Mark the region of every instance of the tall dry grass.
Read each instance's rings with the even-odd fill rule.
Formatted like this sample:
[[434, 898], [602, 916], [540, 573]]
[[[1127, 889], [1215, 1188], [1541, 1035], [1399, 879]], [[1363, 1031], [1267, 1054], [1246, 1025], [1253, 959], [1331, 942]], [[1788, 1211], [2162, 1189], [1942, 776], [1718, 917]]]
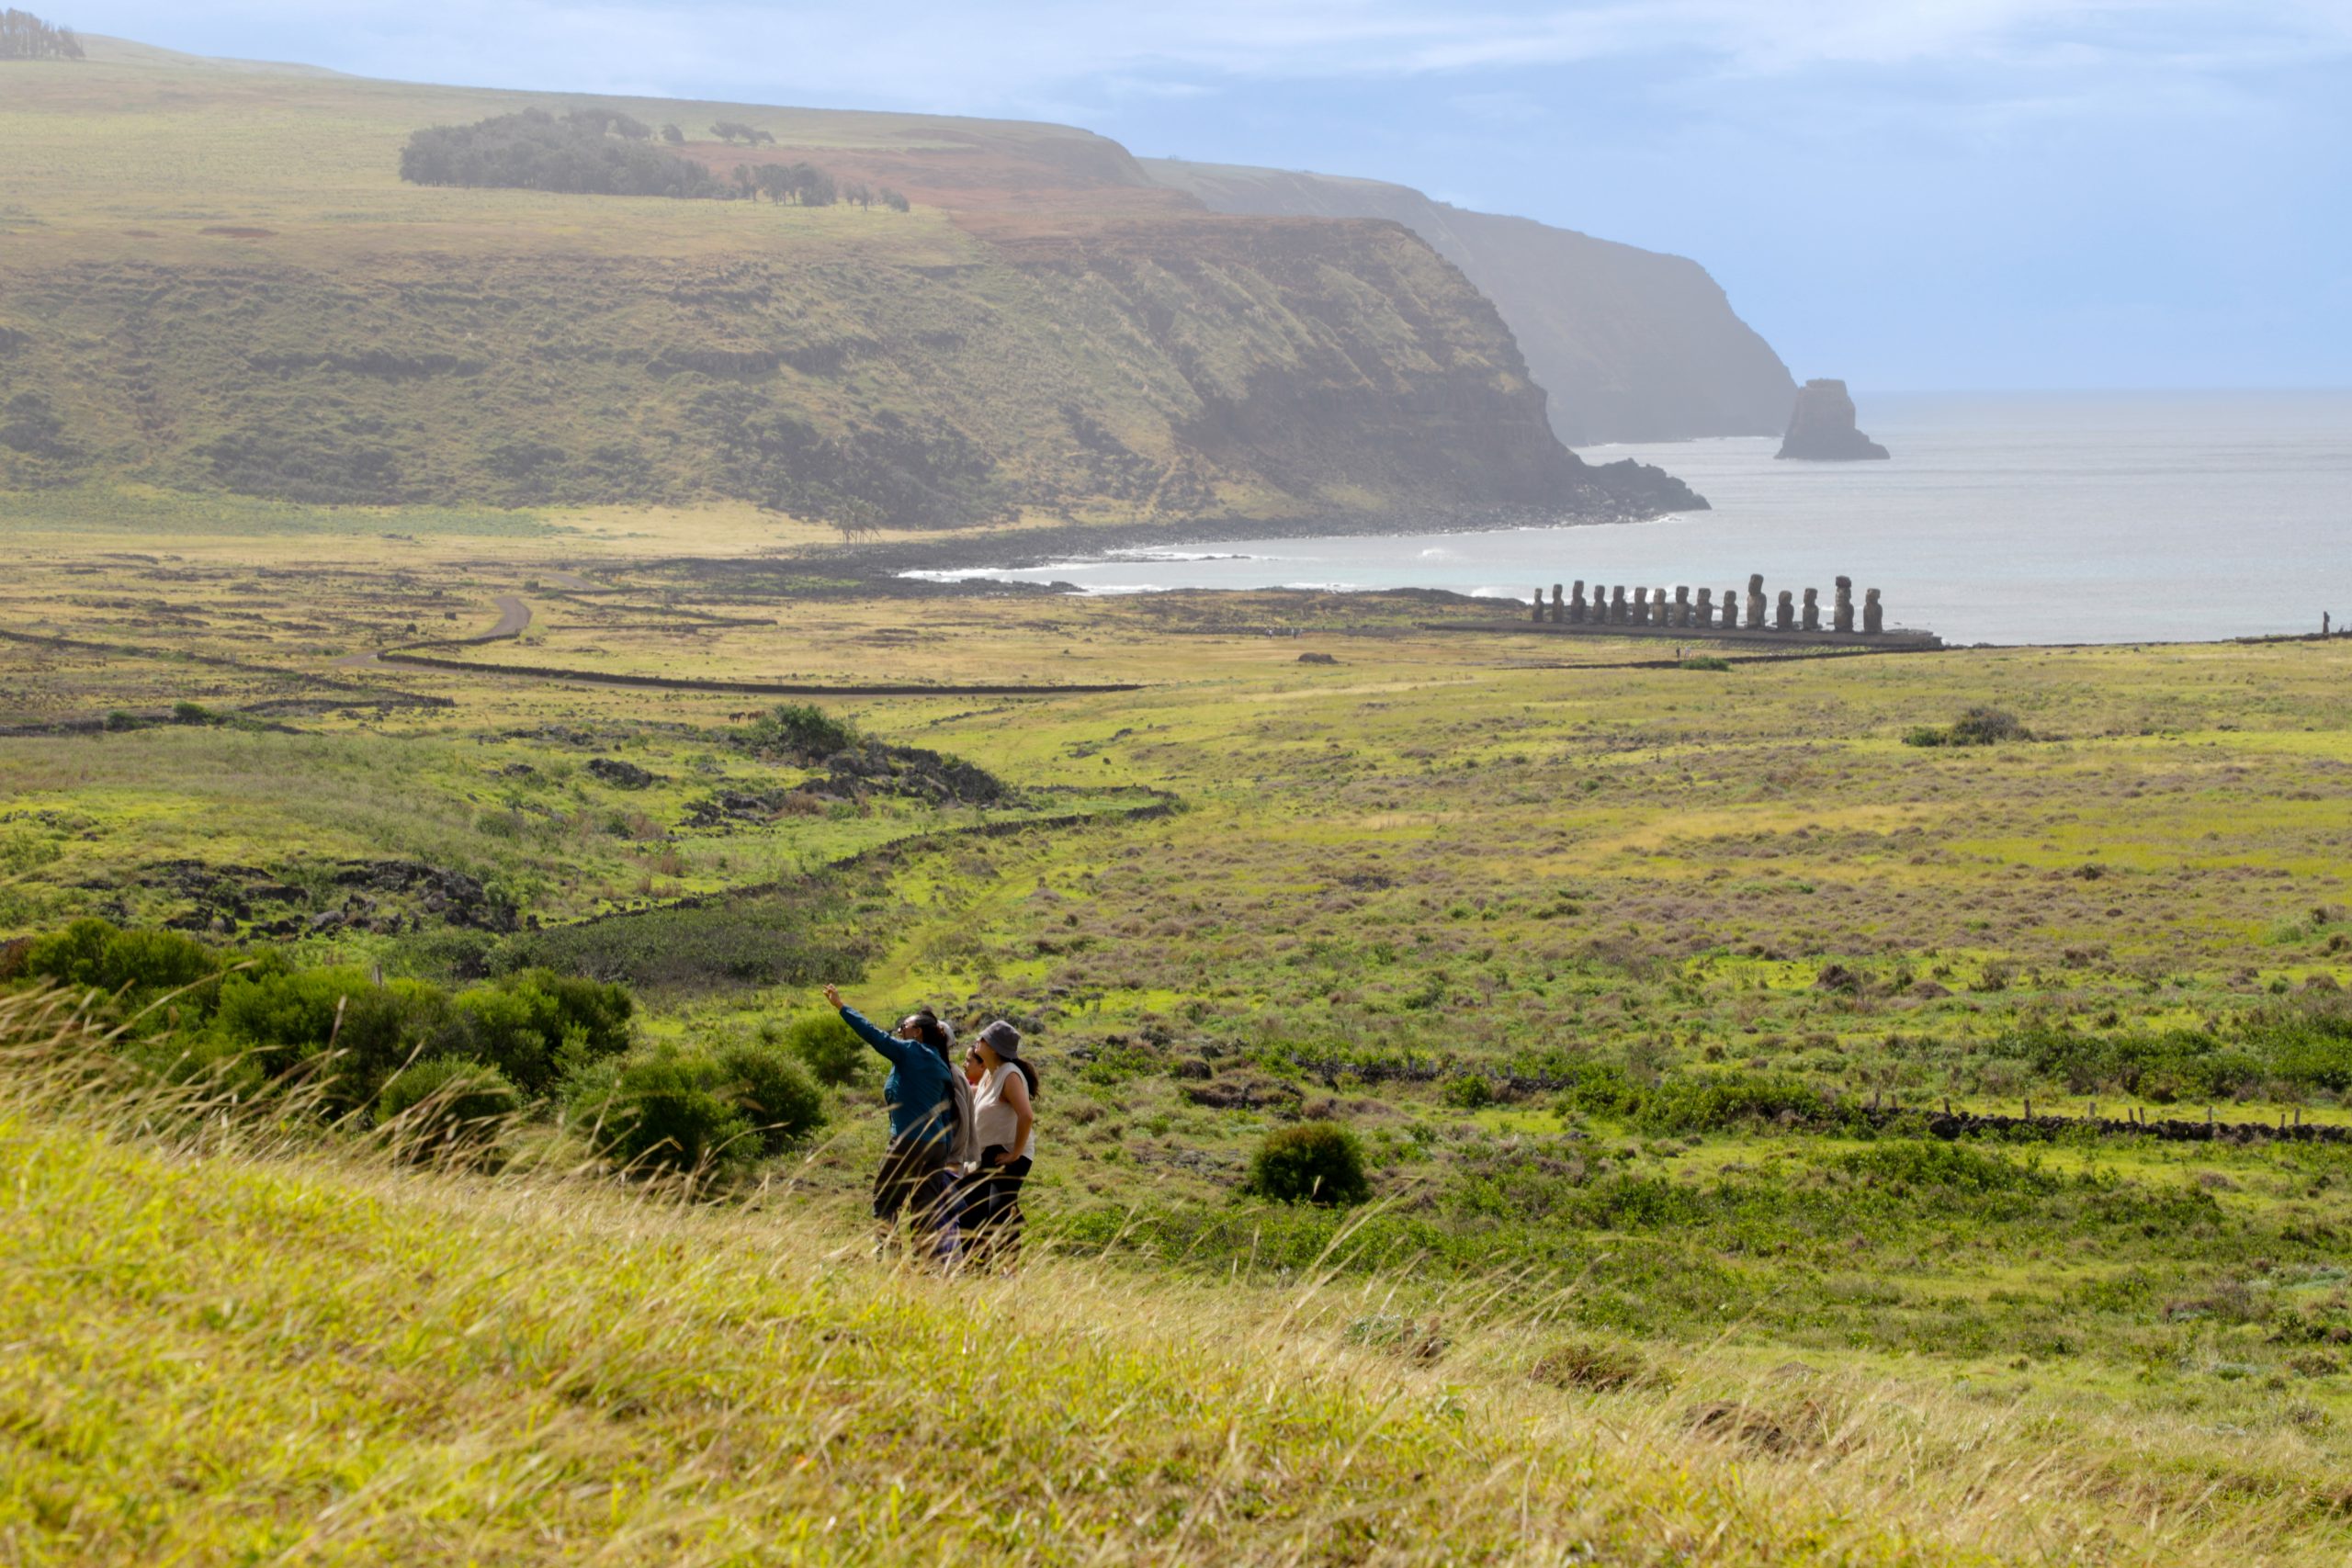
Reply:
[[2266, 1474], [2258, 1445], [2223, 1479], [2167, 1466], [2176, 1434], [2037, 1418], [1905, 1381], [1786, 1369], [1757, 1375], [1727, 1354], [1684, 1359], [1669, 1382], [1619, 1348], [1565, 1336], [1544, 1292], [1505, 1279], [1433, 1297], [1409, 1281], [1310, 1273], [1278, 1290], [1210, 1283], [1117, 1261], [1034, 1256], [1017, 1275], [948, 1278], [874, 1258], [861, 1225], [778, 1201], [721, 1207], [575, 1172], [519, 1139], [497, 1173], [466, 1153], [324, 1130], [300, 1087], [255, 1100], [132, 1074], [86, 1018], [55, 995], [0, 1000], [0, 1559], [14, 1562], [1492, 1562], [2316, 1561], [2344, 1550], [2311, 1485]]

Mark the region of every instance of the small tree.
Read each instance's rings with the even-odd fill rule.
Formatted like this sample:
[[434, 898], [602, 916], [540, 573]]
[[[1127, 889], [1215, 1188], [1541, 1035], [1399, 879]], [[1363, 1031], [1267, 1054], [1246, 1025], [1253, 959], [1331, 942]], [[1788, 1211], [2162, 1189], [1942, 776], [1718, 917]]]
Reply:
[[660, 134], [664, 142], [673, 146], [684, 144], [685, 138], [681, 129], [675, 123], [664, 123], [660, 130]]

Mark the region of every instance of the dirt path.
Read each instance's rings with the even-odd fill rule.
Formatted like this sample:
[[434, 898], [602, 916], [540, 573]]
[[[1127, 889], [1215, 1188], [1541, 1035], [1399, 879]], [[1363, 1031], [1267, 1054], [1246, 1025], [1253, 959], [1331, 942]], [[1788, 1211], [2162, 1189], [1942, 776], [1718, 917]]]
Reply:
[[[503, 594], [494, 596], [493, 602], [501, 612], [499, 619], [489, 631], [464, 638], [431, 639], [401, 646], [411, 648], [436, 646], [447, 647], [469, 646], [519, 637], [531, 624], [533, 617], [530, 608], [523, 599], [514, 595]], [[390, 649], [379, 649], [345, 655], [332, 660], [333, 667], [356, 668], [380, 664], [382, 654]]]

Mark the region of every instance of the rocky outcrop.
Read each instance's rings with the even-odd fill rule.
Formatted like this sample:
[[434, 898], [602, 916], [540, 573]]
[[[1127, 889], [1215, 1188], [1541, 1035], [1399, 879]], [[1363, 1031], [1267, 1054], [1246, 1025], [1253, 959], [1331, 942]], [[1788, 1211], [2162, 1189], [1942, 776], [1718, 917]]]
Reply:
[[1148, 176], [1220, 213], [1332, 218], [1380, 218], [1400, 222], [1425, 240], [1489, 298], [1517, 339], [1531, 378], [1548, 394], [1548, 417], [1562, 441], [1573, 446], [1781, 433], [1796, 390], [1789, 371], [1769, 344], [1735, 314], [1723, 290], [1698, 263], [1518, 218], [1464, 210], [1404, 186], [1376, 181], [1147, 158], [1137, 164]]
[[1778, 457], [1819, 460], [1888, 459], [1888, 449], [1870, 440], [1857, 427], [1857, 411], [1843, 379], [1814, 378], [1800, 389]]

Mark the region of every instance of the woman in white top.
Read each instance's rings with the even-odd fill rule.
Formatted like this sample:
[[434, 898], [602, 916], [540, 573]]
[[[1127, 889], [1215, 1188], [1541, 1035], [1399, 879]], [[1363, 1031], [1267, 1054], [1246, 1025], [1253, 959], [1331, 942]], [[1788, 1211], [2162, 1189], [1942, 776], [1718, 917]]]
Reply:
[[1011, 1024], [1000, 1019], [980, 1032], [976, 1046], [983, 1069], [974, 1088], [975, 1140], [980, 1150], [978, 1168], [967, 1180], [962, 1217], [964, 1247], [980, 1262], [1002, 1265], [1018, 1255], [1023, 1220], [1018, 1194], [1033, 1166], [1035, 1069], [1020, 1058], [1021, 1035]]

